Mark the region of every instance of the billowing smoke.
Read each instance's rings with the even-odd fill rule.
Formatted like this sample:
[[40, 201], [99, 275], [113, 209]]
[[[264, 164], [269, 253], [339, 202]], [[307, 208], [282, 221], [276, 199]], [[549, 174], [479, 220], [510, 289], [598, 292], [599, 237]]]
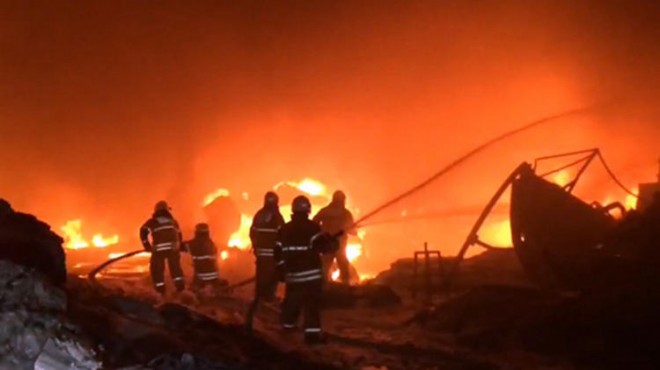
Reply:
[[[195, 221], [204, 194], [218, 187], [259, 195], [281, 180], [311, 177], [347, 191], [352, 201], [364, 212], [415, 183], [483, 141], [531, 120], [595, 102], [610, 101], [608, 108], [543, 127], [495, 147], [430, 188], [380, 216], [385, 219], [408, 209], [424, 207], [429, 211], [483, 204], [516, 163], [536, 156], [599, 146], [628, 184], [653, 179], [658, 152], [658, 98], [660, 50], [658, 2], [583, 1], [576, 4], [551, 1], [518, 2], [338, 1], [116, 2], [69, 3], [40, 1], [1, 4], [0, 43], [0, 193], [21, 208], [36, 212], [56, 225], [76, 216], [130, 236], [158, 199], [167, 198], [189, 224]], [[438, 220], [410, 236], [404, 224], [388, 226], [382, 249], [389, 251], [383, 259], [407, 254], [427, 238], [449, 253], [456, 250], [473, 218]], [[384, 226], [369, 232], [383, 233]]]

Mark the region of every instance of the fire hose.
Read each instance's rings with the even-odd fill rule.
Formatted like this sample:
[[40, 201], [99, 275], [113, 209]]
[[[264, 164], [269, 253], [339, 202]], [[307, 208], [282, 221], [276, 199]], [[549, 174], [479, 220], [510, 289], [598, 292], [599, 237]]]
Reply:
[[[88, 273], [88, 278], [92, 283], [97, 284], [96, 275], [104, 269], [110, 265], [121, 260], [126, 259], [141, 253], [146, 252], [142, 249], [126, 253], [120, 256], [108, 260], [94, 269]], [[247, 285], [251, 283], [255, 280], [254, 275], [253, 277], [246, 279], [232, 285], [222, 288], [228, 291]]]
[[384, 210], [426, 187], [465, 162], [469, 159], [495, 144], [521, 133], [542, 125], [572, 116], [580, 115], [604, 106], [605, 104], [601, 103], [566, 111], [530, 122], [520, 127], [504, 133], [478, 146], [462, 156], [456, 159], [448, 165], [422, 182], [381, 205], [354, 222], [351, 228], [358, 227], [365, 221]]

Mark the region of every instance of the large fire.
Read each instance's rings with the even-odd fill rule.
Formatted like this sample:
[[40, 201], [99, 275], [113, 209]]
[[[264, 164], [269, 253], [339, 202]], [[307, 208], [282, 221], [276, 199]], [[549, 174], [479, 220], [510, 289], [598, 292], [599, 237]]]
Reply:
[[[84, 235], [82, 229], [83, 222], [79, 218], [67, 222], [61, 228], [65, 242], [65, 248], [71, 250], [78, 250], [86, 248], [102, 248], [118, 244], [120, 239], [118, 235], [105, 236], [100, 233], [93, 234], [90, 238]], [[276, 192], [283, 187], [288, 187], [309, 196], [314, 212], [319, 210], [331, 201], [331, 194], [325, 184], [309, 178], [305, 178], [301, 181], [286, 181], [279, 183], [273, 187]], [[509, 219], [499, 219], [484, 225], [479, 236], [485, 243], [498, 247], [512, 247], [510, 224]], [[242, 213], [240, 227], [232, 233], [227, 243], [228, 247], [247, 251], [251, 246], [249, 235], [252, 219], [250, 213]], [[347, 259], [353, 264], [364, 256], [363, 241], [365, 237], [365, 229], [360, 229], [357, 236], [351, 238], [346, 250]], [[556, 173], [548, 180], [564, 188], [571, 180], [571, 174], [566, 170]], [[219, 197], [230, 197], [230, 192], [226, 189], [221, 188], [207, 195], [202, 202], [202, 206], [207, 206]], [[624, 205], [627, 211], [635, 208], [637, 199], [630, 195], [625, 198]], [[291, 214], [291, 208], [289, 204], [282, 204], [280, 210], [286, 221], [290, 220]], [[221, 250], [220, 259], [225, 260], [231, 257], [227, 250]], [[616, 198], [609, 195], [601, 204], [607, 205], [613, 202]], [[109, 251], [108, 257], [113, 258], [123, 254], [116, 251]], [[359, 276], [360, 280], [369, 279], [371, 275], [360, 272]], [[339, 270], [334, 270], [331, 277], [335, 280], [339, 279]], [[241, 200], [248, 200], [250, 196], [246, 193], [240, 194]], [[355, 213], [358, 211], [349, 205], [349, 209]], [[632, 192], [637, 193], [637, 188]], [[145, 252], [142, 256], [148, 256]]]
[[[284, 186], [288, 186], [295, 189], [304, 194], [310, 196], [312, 203], [312, 209], [317, 211], [331, 201], [331, 192], [329, 192], [327, 186], [320, 182], [310, 178], [306, 178], [298, 182], [294, 181], [284, 181], [275, 185], [273, 189], [277, 191]], [[251, 244], [249, 234], [252, 221], [252, 217], [248, 214], [242, 212], [240, 227], [230, 237], [228, 241], [228, 247], [244, 250], [250, 249]], [[357, 241], [353, 241], [347, 245], [346, 253], [348, 260], [352, 263], [363, 255], [363, 248], [362, 241], [365, 235], [364, 230], [358, 230]], [[230, 192], [225, 189], [219, 189], [206, 196], [203, 203], [205, 206], [211, 203], [218, 197], [223, 196], [228, 197]], [[280, 211], [285, 219], [285, 221], [289, 221], [291, 216], [291, 206], [288, 204], [281, 204]], [[333, 278], [338, 277], [338, 272], [334, 273]], [[368, 276], [361, 274], [361, 278]], [[245, 198], [245, 192], [242, 197]]]

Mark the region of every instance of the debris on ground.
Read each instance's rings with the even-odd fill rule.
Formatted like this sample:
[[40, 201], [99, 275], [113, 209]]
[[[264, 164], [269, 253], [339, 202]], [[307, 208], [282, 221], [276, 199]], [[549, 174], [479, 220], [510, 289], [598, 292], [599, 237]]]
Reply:
[[100, 362], [96, 361], [94, 349], [83, 341], [78, 334], [80, 330], [65, 319], [67, 300], [66, 293], [43, 279], [41, 275], [29, 268], [6, 261], [0, 261], [0, 321], [0, 370], [16, 370], [41, 368], [46, 369], [54, 369], [48, 364], [60, 364], [62, 368], [81, 370], [93, 370], [102, 368]]
[[654, 348], [660, 341], [660, 320], [656, 311], [660, 304], [660, 293], [650, 285], [646, 287], [630, 286], [586, 294], [566, 295], [549, 295], [540, 291], [518, 287], [492, 286], [478, 288], [454, 298], [438, 306], [418, 313], [409, 323], [421, 327], [426, 331], [449, 334], [455, 340], [457, 345], [491, 353], [518, 350], [539, 354], [550, 358], [563, 359], [582, 367], [605, 369], [633, 368], [638, 369], [652, 369], [660, 365], [660, 356]]
[[127, 295], [118, 295], [117, 291], [107, 290], [84, 280], [74, 280], [69, 285], [70, 292], [75, 292], [76, 299], [71, 302], [68, 314], [93, 340], [96, 344], [104, 349], [102, 356], [105, 365], [119, 368], [139, 365], [157, 369], [173, 369], [186, 368], [188, 362], [181, 360], [181, 356], [186, 353], [198, 360], [194, 363], [207, 365], [196, 365], [190, 369], [220, 368], [233, 369], [263, 368], [276, 369], [333, 369], [334, 367], [317, 362], [294, 353], [285, 353], [258, 335], [254, 335], [245, 331], [243, 325], [222, 322], [197, 310], [176, 302], [163, 302], [155, 303]]
[[[499, 250], [491, 250], [464, 260], [460, 266], [460, 272], [455, 275], [451, 285], [452, 291], [464, 291], [484, 285], [505, 285], [529, 287], [533, 285], [525, 274], [514, 250], [510, 248]], [[392, 263], [390, 269], [379, 274], [374, 281], [380, 284], [391, 287], [401, 294], [410, 295], [415, 289], [419, 295], [423, 295], [426, 288], [424, 278], [425, 270], [423, 261], [419, 266], [418, 275], [414, 274], [414, 258], [403, 258]], [[437, 293], [443, 292], [446, 288], [446, 282], [445, 278], [456, 262], [456, 258], [442, 258], [439, 269], [437, 260], [432, 262], [431, 267], [430, 281], [432, 290]]]
[[365, 306], [375, 308], [382, 308], [402, 305], [402, 300], [392, 288], [386, 285], [369, 282], [358, 285], [349, 285], [337, 282], [328, 282], [324, 288], [324, 304], [326, 308], [353, 308], [361, 306]]

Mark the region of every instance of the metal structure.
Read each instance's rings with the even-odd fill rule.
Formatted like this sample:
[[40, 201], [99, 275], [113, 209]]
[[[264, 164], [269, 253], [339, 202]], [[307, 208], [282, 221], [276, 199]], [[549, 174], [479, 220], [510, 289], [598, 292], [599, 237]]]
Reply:
[[[618, 202], [602, 206], [597, 203], [588, 204], [571, 193], [590, 164], [598, 158], [615, 183], [627, 192], [632, 194], [615, 176], [605, 162], [598, 149], [587, 150], [538, 158], [532, 164], [522, 163], [512, 172], [490, 200], [468, 235], [447, 278], [449, 288], [468, 249], [475, 245], [487, 248], [493, 248], [479, 239], [478, 232], [494, 207], [506, 191], [511, 187], [510, 216], [513, 247], [527, 275], [540, 286], [549, 289], [590, 289], [593, 284], [600, 284], [608, 273], [620, 272], [636, 258], [628, 253], [629, 259], [622, 258], [626, 254], [624, 245], [612, 241], [620, 222], [611, 213], [617, 208], [625, 218], [626, 209]], [[536, 173], [539, 162], [546, 160], [579, 156], [579, 159], [540, 175]], [[579, 165], [574, 178], [563, 187], [545, 180], [545, 177]]]
[[[424, 298], [426, 302], [430, 302], [434, 293], [440, 285], [444, 278], [443, 260], [440, 250], [428, 250], [428, 243], [424, 242], [424, 251], [414, 251], [413, 277], [412, 295], [413, 299], [417, 298], [418, 291], [420, 284], [418, 284], [419, 278], [423, 278]], [[423, 263], [423, 272], [420, 277], [420, 258]], [[436, 280], [437, 284], [434, 284], [434, 280]], [[433, 265], [437, 266], [434, 270]]]

